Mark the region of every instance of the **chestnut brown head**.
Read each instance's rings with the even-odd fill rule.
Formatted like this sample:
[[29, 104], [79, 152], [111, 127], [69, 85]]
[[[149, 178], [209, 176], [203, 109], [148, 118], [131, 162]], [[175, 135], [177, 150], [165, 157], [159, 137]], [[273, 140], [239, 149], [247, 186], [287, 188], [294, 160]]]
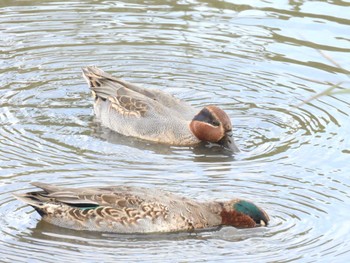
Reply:
[[223, 209], [220, 214], [222, 218], [222, 225], [228, 225], [233, 226], [239, 228], [247, 228], [263, 226], [267, 226], [270, 219], [266, 212], [251, 202], [246, 200], [233, 200], [224, 204], [223, 205]]
[[239, 150], [237, 146], [235, 145], [232, 134], [232, 126], [231, 121], [229, 117], [223, 110], [216, 106], [211, 105], [203, 108], [192, 120], [190, 124], [190, 128], [192, 132], [199, 140], [208, 142], [217, 143], [230, 150], [234, 152], [238, 152]]

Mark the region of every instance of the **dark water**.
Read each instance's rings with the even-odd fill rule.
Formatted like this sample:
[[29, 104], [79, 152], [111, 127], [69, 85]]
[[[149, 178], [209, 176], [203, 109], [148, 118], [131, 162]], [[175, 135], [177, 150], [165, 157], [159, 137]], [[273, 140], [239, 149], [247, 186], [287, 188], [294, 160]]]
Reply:
[[[349, 89], [349, 75], [318, 52], [322, 51], [347, 70], [350, 64], [350, 1], [245, 1], [175, 1], [66, 1], [4, 1], [0, 2], [0, 244], [0, 262], [117, 262], [150, 261], [199, 262], [203, 261], [268, 262], [347, 262], [350, 257], [350, 188], [349, 95], [325, 96], [299, 108], [294, 106], [337, 83]], [[271, 224], [266, 228], [239, 230], [227, 227], [217, 231], [154, 235], [111, 235], [66, 230], [43, 223], [33, 209], [15, 200], [11, 193], [35, 189], [28, 183], [38, 181], [70, 186], [120, 184], [158, 187], [200, 200], [239, 197], [250, 199], [266, 209], [271, 218]], [[205, 147], [173, 147], [153, 144], [121, 136], [100, 127], [93, 120], [91, 96], [79, 69], [87, 65], [96, 65], [126, 80], [169, 92], [199, 108], [207, 104], [217, 104], [227, 111], [235, 126], [234, 133], [241, 152], [233, 157]]]

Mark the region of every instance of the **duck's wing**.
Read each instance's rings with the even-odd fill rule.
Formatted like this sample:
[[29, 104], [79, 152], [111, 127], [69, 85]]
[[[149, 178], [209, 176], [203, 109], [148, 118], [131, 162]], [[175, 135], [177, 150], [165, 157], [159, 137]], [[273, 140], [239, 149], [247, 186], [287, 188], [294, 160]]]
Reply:
[[177, 113], [183, 116], [187, 119], [192, 118], [196, 112], [189, 104], [176, 98], [172, 95], [156, 89], [146, 89], [139, 86], [114, 77], [100, 69], [96, 67], [87, 67], [82, 69], [84, 77], [88, 83], [92, 91], [95, 98], [100, 98], [104, 100], [109, 99], [112, 103], [116, 103], [117, 108], [121, 105], [120, 111], [126, 110], [127, 111], [140, 108], [144, 111], [147, 105], [153, 105], [157, 104], [165, 108], [172, 109]]
[[[125, 186], [103, 187], [68, 188], [44, 183], [36, 182], [31, 184], [43, 190], [41, 191], [31, 192], [23, 194], [16, 194], [16, 196], [31, 198], [32, 201], [51, 202], [60, 203], [76, 207], [85, 207], [86, 205], [95, 206], [107, 206], [121, 208], [129, 208], [134, 207], [134, 208], [143, 203], [153, 202], [157, 199], [152, 200], [152, 194], [144, 188], [134, 188]], [[26, 202], [32, 205], [34, 202]], [[138, 197], [143, 196], [144, 198]]]

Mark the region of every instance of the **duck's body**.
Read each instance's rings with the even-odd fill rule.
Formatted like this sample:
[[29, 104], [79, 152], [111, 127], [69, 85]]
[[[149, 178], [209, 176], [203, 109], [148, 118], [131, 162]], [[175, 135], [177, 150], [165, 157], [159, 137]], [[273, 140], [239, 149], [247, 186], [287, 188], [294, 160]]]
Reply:
[[44, 190], [22, 194], [16, 194], [16, 197], [34, 207], [45, 221], [62, 227], [79, 230], [125, 233], [143, 233], [184, 231], [231, 225], [237, 227], [255, 227], [268, 224], [269, 218], [265, 212], [250, 202], [238, 199], [227, 202], [200, 202], [156, 189], [150, 189], [138, 187], [117, 186], [113, 187], [69, 188], [57, 187], [49, 184], [35, 183], [34, 185]]
[[225, 112], [216, 106], [208, 106], [204, 108], [199, 112], [187, 103], [176, 98], [160, 90], [152, 89], [146, 89], [116, 78], [95, 67], [88, 67], [83, 69], [83, 76], [87, 81], [93, 93], [95, 100], [94, 107], [94, 111], [97, 118], [103, 125], [123, 135], [137, 137], [142, 139], [174, 145], [195, 145], [202, 141], [217, 142], [234, 151], [239, 149], [234, 145], [232, 135], [232, 126], [229, 118]]

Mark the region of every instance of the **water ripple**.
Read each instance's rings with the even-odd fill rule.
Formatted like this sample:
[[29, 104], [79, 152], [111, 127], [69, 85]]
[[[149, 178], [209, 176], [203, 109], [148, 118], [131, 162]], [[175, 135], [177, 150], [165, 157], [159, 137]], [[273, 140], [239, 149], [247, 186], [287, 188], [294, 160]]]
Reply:
[[[350, 188], [348, 162], [350, 147], [348, 137], [350, 104], [345, 96], [326, 96], [297, 108], [297, 105], [336, 83], [348, 84], [348, 75], [318, 53], [317, 48], [346, 68], [350, 65], [347, 28], [349, 23], [345, 3], [301, 1], [271, 4], [265, 1], [254, 1], [244, 5], [231, 1], [210, 2], [206, 1], [135, 2], [95, 1], [90, 3], [46, 1], [21, 2], [0, 4], [1, 71], [0, 88], [0, 208], [1, 216], [0, 261], [10, 262], [45, 261], [95, 262], [136, 261], [212, 261], [255, 261], [276, 262], [305, 261], [344, 262], [349, 258], [348, 233]], [[70, 186], [83, 186], [121, 184], [163, 188], [198, 200], [241, 198], [250, 199], [263, 207], [271, 217], [271, 223], [267, 228], [251, 229], [222, 228], [218, 230], [192, 233], [141, 235], [121, 235], [71, 231], [42, 222], [33, 209], [15, 200], [11, 193], [33, 190], [29, 183], [34, 181], [50, 182]], [[100, 126], [93, 118], [91, 95], [81, 76], [80, 68], [87, 65], [97, 65], [116, 76], [152, 88], [160, 88], [200, 108], [208, 104], [219, 104], [232, 119], [236, 141], [242, 151], [232, 157], [213, 145], [190, 147], [165, 146], [119, 135]]]

